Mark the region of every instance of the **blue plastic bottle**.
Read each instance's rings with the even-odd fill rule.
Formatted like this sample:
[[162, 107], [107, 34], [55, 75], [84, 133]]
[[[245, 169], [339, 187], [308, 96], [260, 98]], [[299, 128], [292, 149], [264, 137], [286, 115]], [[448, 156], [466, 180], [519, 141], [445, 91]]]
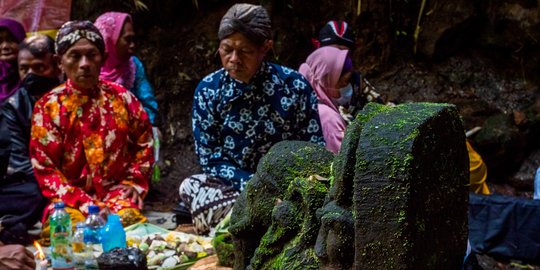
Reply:
[[120, 221], [119, 215], [115, 214], [108, 214], [107, 222], [102, 231], [102, 240], [103, 252], [107, 252], [115, 248], [126, 248], [126, 236], [125, 231]]
[[50, 217], [50, 231], [51, 249], [52, 269], [73, 269], [74, 267], [73, 254], [71, 245], [72, 229], [70, 216], [65, 209], [64, 202], [57, 202], [53, 205], [55, 209]]
[[89, 214], [85, 221], [84, 239], [84, 243], [89, 254], [86, 258], [85, 263], [85, 269], [97, 269], [97, 262], [94, 256], [94, 252], [102, 253], [102, 238], [101, 234], [103, 226], [105, 225], [105, 221], [99, 216], [99, 206], [93, 205], [88, 207]]

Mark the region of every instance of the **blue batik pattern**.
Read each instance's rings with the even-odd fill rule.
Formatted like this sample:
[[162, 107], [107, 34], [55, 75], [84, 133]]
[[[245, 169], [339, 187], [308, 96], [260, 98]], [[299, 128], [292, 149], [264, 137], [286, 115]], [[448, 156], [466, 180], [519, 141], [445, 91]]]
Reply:
[[285, 140], [302, 140], [324, 145], [324, 141], [317, 110], [317, 98], [310, 85], [301, 74], [289, 68], [270, 63], [265, 61], [249, 85], [231, 78], [225, 70], [221, 69], [203, 78], [196, 89], [194, 98], [192, 116], [192, 124], [195, 143], [195, 149], [204, 172], [218, 177], [238, 190], [243, 190], [245, 184], [252, 176], [260, 159], [275, 143]]

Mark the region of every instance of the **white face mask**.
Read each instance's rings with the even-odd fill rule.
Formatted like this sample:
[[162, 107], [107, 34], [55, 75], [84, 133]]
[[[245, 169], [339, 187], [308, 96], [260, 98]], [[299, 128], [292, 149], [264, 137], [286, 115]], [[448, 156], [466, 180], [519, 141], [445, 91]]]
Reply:
[[348, 85], [344, 87], [339, 89], [340, 93], [340, 98], [334, 100], [335, 103], [340, 106], [346, 106], [350, 104], [353, 93], [353, 88], [351, 84], [349, 83]]

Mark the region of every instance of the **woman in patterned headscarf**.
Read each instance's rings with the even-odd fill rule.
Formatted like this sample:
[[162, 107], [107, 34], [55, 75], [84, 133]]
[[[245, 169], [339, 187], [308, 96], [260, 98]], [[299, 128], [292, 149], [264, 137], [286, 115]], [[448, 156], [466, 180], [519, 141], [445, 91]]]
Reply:
[[234, 4], [222, 18], [218, 33], [220, 44], [218, 50], [223, 68], [206, 76], [196, 87], [192, 113], [192, 120], [196, 151], [204, 174], [194, 175], [184, 180], [180, 187], [180, 196], [191, 214], [197, 233], [205, 234], [230, 212], [236, 199], [253, 175], [260, 159], [276, 143], [285, 140], [300, 140], [324, 144], [317, 109], [317, 99], [311, 87], [302, 75], [292, 69], [265, 61], [266, 54], [273, 46], [270, 18], [267, 12], [262, 6], [247, 4]]
[[18, 89], [20, 79], [18, 72], [17, 63], [18, 45], [24, 38], [26, 34], [22, 25], [18, 22], [14, 20], [6, 18], [0, 18], [0, 105]]

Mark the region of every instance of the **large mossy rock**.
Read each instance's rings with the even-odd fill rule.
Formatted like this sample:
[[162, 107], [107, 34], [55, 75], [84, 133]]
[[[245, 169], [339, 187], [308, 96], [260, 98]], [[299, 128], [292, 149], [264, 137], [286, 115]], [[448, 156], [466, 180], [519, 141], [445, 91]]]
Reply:
[[294, 179], [301, 178], [307, 178], [312, 175], [318, 175], [325, 177], [330, 177], [330, 165], [333, 158], [332, 154], [321, 146], [307, 142], [297, 141], [283, 141], [273, 146], [269, 151], [259, 162], [256, 173], [248, 183], [236, 202], [231, 217], [231, 225], [228, 231], [232, 234], [235, 251], [235, 259], [234, 268], [243, 270], [248, 267], [256, 249], [259, 245], [263, 236], [268, 230], [272, 222], [272, 213], [275, 205], [284, 199], [287, 190]]
[[364, 109], [363, 116], [359, 116], [361, 132], [356, 152], [353, 201], [355, 228], [355, 269], [460, 269], [467, 243], [467, 212], [469, 175], [468, 170], [468, 160], [463, 127], [455, 106], [447, 104], [421, 103], [412, 103], [391, 107], [376, 105], [369, 105]]
[[321, 269], [351, 269], [354, 262], [354, 256], [350, 256], [354, 251], [354, 239], [355, 235], [354, 228], [353, 208], [354, 178], [356, 171], [356, 153], [362, 132], [362, 126], [368, 119], [384, 110], [389, 109], [385, 106], [369, 106], [361, 112], [357, 119], [350, 124], [347, 129], [340, 150], [333, 163], [333, 182], [324, 203], [323, 207], [317, 210], [317, 216], [320, 220], [321, 224], [315, 246], [315, 252], [319, 259]]

